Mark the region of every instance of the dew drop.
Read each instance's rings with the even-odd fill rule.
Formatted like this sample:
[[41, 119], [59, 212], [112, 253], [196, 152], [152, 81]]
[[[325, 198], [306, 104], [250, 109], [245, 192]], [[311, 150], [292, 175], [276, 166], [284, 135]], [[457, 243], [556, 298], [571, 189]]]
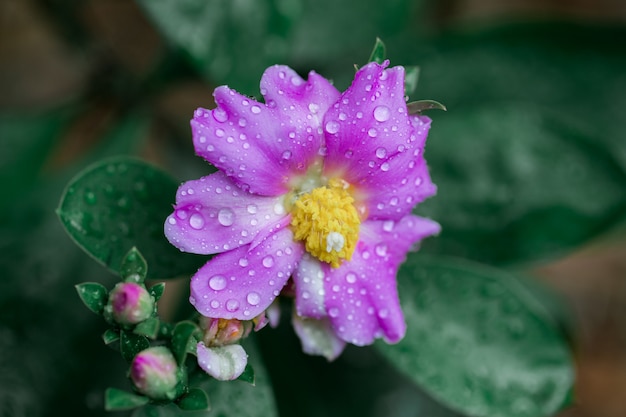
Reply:
[[215, 300], [213, 300], [210, 302], [210, 306], [215, 309], [217, 309], [218, 308], [220, 304], [219, 301]]
[[390, 164], [388, 162], [384, 162], [380, 167], [381, 171], [385, 172], [389, 171], [390, 167]]
[[215, 130], [215, 135], [218, 137], [223, 137], [225, 133], [223, 129], [219, 128]]
[[378, 312], [378, 316], [382, 319], [383, 319], [387, 318], [389, 313], [387, 309], [382, 309]]
[[273, 208], [274, 213], [278, 215], [281, 215], [285, 213], [285, 209], [282, 203], [276, 203]]
[[383, 257], [387, 254], [387, 246], [383, 244], [377, 244], [375, 248], [375, 252], [378, 256]]
[[388, 220], [383, 222], [383, 230], [387, 232], [391, 232], [393, 229], [395, 224], [393, 220]]
[[340, 290], [340, 286], [338, 285], [333, 285], [332, 287], [332, 291], [335, 292], [339, 292]]
[[385, 157], [387, 154], [386, 148], [380, 147], [376, 149], [375, 153], [378, 158], [381, 159], [385, 158]]
[[249, 204], [247, 207], [247, 212], [250, 214], [256, 214], [257, 212], [257, 206], [254, 204]]
[[374, 109], [374, 118], [379, 122], [383, 122], [387, 121], [390, 117], [390, 109], [386, 106], [379, 106]]
[[282, 153], [282, 159], [287, 160], [291, 159], [292, 155], [292, 152], [288, 150], [287, 150]]
[[368, 136], [372, 137], [372, 138], [377, 136], [377, 132], [378, 133], [376, 129], [372, 128], [371, 127], [368, 131]]
[[189, 223], [192, 228], [197, 230], [202, 229], [205, 223], [203, 216], [199, 213], [195, 213], [191, 215], [189, 219]]
[[247, 259], [245, 258], [240, 258], [238, 262], [239, 266], [244, 267], [246, 267], [249, 263]]
[[351, 284], [355, 283], [356, 281], [356, 275], [353, 273], [348, 273], [345, 277], [347, 282]]
[[256, 105], [255, 105], [251, 107], [251, 112], [254, 114], [259, 114], [261, 111], [260, 107]]
[[331, 134], [336, 134], [339, 130], [340, 126], [338, 122], [334, 121], [330, 120], [332, 121], [328, 121], [325, 126], [326, 131]]
[[247, 124], [247, 120], [245, 118], [241, 118], [240, 120], [239, 118], [238, 125], [241, 127], [245, 127]]
[[220, 108], [216, 108], [212, 113], [215, 120], [222, 123], [227, 121], [228, 117], [227, 113], [222, 109]]
[[168, 223], [172, 225], [175, 225], [177, 222], [175, 218], [171, 217], [168, 218]]
[[95, 193], [91, 191], [87, 191], [84, 196], [85, 200], [86, 203], [92, 205], [96, 203], [97, 201], [97, 199]]
[[246, 300], [250, 305], [255, 306], [259, 304], [260, 300], [260, 296], [258, 293], [254, 292], [250, 292], [247, 296]]
[[319, 106], [318, 105], [314, 103], [310, 103], [308, 106], [309, 111], [314, 114], [318, 112], [319, 108]]
[[303, 291], [302, 294], [301, 293], [303, 299], [309, 299], [310, 297], [310, 293], [307, 291]]
[[219, 210], [218, 215], [218, 222], [223, 226], [231, 226], [234, 222], [234, 214], [232, 210], [228, 208], [223, 208]]
[[226, 309], [231, 312], [233, 312], [239, 309], [239, 303], [237, 300], [233, 299], [229, 299], [226, 303]]
[[268, 255], [264, 259], [263, 257], [262, 263], [264, 267], [269, 268], [273, 266], [274, 265], [274, 261], [273, 257]]
[[330, 308], [328, 312], [329, 316], [334, 318], [338, 316], [339, 315], [339, 311], [338, 309], [333, 307], [334, 308]]
[[223, 290], [226, 287], [227, 281], [225, 277], [221, 275], [215, 275], [209, 279], [209, 287], [214, 290], [217, 291]]

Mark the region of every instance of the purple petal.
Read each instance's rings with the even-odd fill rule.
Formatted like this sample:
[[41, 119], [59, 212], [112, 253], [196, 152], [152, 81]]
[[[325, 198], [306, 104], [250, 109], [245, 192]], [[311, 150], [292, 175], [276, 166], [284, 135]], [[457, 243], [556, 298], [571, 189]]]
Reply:
[[218, 347], [206, 347], [202, 341], [197, 344], [197, 357], [199, 366], [206, 372], [217, 380], [224, 381], [233, 380], [239, 377], [243, 372], [247, 364], [247, 354], [241, 345], [236, 344]]
[[324, 122], [327, 151], [325, 162], [325, 173], [330, 177], [339, 176], [354, 186], [374, 218], [392, 218], [397, 220], [410, 212], [413, 206], [435, 192], [423, 158], [423, 149], [430, 122], [427, 117], [409, 117], [404, 97], [404, 67], [385, 69], [386, 65], [371, 63], [358, 71], [351, 86], [325, 115]]
[[254, 101], [224, 86], [216, 88], [214, 95], [218, 107], [212, 111], [198, 109], [191, 123], [196, 152], [231, 177], [245, 188], [256, 194], [267, 195], [280, 195], [288, 191], [288, 181], [295, 174], [304, 174], [316, 156], [322, 143], [321, 115], [335, 101], [339, 94], [325, 79], [314, 73], [310, 74], [309, 80], [305, 82], [292, 70], [284, 66], [274, 66], [267, 69], [261, 81], [261, 89], [267, 100], [267, 105]]
[[302, 258], [293, 276], [296, 291], [295, 296], [295, 302], [296, 310], [298, 315], [310, 318], [321, 318], [327, 315], [324, 304], [325, 294], [323, 279], [324, 273], [321, 262], [307, 253], [305, 253]]
[[387, 170], [385, 175], [372, 176], [368, 180], [368, 186], [361, 190], [363, 197], [369, 210], [369, 219], [392, 219], [397, 220], [410, 212], [414, 206], [436, 193], [437, 187], [432, 183], [426, 162], [423, 156], [424, 150], [424, 145], [431, 121], [427, 116], [413, 116], [411, 119], [413, 140], [405, 152], [397, 154], [383, 163]]
[[288, 222], [280, 197], [265, 197], [254, 195], [242, 190], [220, 171], [209, 176], [187, 182], [181, 185], [177, 192], [175, 210], [166, 220], [164, 228], [166, 236], [171, 243], [183, 251], [200, 254], [213, 254], [233, 249], [249, 243], [256, 239], [262, 239]]
[[200, 269], [191, 279], [191, 293], [190, 302], [204, 316], [216, 318], [250, 320], [263, 312], [278, 295], [300, 260], [304, 250], [302, 245], [293, 241], [293, 234], [289, 228], [285, 228], [269, 236], [253, 249], [248, 245], [217, 255]]
[[332, 325], [340, 338], [356, 345], [365, 345], [370, 344], [379, 336], [391, 343], [399, 341], [404, 335], [406, 327], [398, 298], [396, 283], [396, 276], [399, 265], [404, 261], [407, 252], [413, 244], [427, 236], [437, 233], [440, 229], [438, 224], [430, 220], [411, 215], [407, 215], [397, 222], [391, 221], [367, 221], [361, 225], [360, 239], [351, 261], [345, 262], [338, 268], [329, 270], [325, 277], [326, 307]]
[[336, 359], [342, 352], [346, 345], [345, 341], [337, 337], [330, 323], [327, 318], [321, 319], [314, 319], [304, 318], [294, 314], [292, 318], [292, 325], [301, 342], [303, 350], [306, 354], [323, 356], [329, 361]]

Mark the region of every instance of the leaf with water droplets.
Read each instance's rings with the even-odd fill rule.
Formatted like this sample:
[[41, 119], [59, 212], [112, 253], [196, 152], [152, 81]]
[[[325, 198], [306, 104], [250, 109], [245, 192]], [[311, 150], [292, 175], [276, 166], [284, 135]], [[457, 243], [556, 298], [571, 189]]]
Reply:
[[121, 277], [126, 281], [138, 283], [143, 283], [146, 276], [148, 267], [145, 259], [136, 247], [132, 247], [124, 257], [121, 264], [120, 273]]
[[102, 337], [103, 341], [106, 345], [110, 345], [120, 340], [120, 334], [119, 330], [112, 329], [108, 329], [103, 333]]
[[163, 294], [165, 287], [166, 283], [158, 283], [150, 287], [149, 292], [155, 299], [157, 301], [160, 299]]
[[[80, 172], [67, 186], [57, 212], [67, 231], [77, 244], [98, 261], [119, 274], [142, 274], [139, 269], [146, 269], [140, 256], [130, 250], [134, 247], [141, 251], [150, 269], [144, 272], [147, 278], [162, 279], [193, 273], [205, 259], [189, 254], [182, 254], [167, 241], [163, 233], [163, 223], [170, 212], [178, 182], [162, 171], [140, 160], [126, 157], [117, 157], [101, 161]], [[120, 270], [123, 261], [127, 256], [135, 257], [135, 261], [125, 260], [125, 270]]]
[[121, 331], [120, 338], [120, 350], [123, 358], [130, 362], [134, 358], [136, 354], [149, 347], [150, 345], [149, 340], [144, 336], [125, 331]]
[[408, 113], [412, 115], [415, 114], [420, 114], [426, 110], [436, 109], [440, 110], [447, 111], [446, 106], [436, 101], [432, 100], [421, 100], [417, 101], [411, 102], [407, 104]]
[[190, 350], [195, 341], [194, 334], [200, 332], [199, 327], [194, 323], [190, 321], [184, 321], [177, 323], [173, 331], [171, 342], [171, 349], [179, 365], [183, 365], [187, 354]]
[[113, 388], [108, 388], [105, 392], [105, 410], [110, 411], [120, 411], [133, 409], [149, 403], [150, 399], [147, 397], [142, 396], [125, 391]]
[[157, 317], [152, 317], [138, 324], [133, 330], [134, 333], [138, 335], [145, 336], [151, 339], [156, 339], [159, 333], [160, 321]]
[[405, 95], [409, 96], [414, 93], [417, 87], [419, 78], [420, 70], [420, 66], [405, 66]]
[[386, 48], [384, 42], [380, 38], [376, 38], [375, 44], [368, 60], [368, 62], [375, 62], [379, 64], [383, 63], [386, 57]]
[[98, 283], [90, 282], [82, 283], [75, 286], [79, 296], [85, 305], [92, 311], [97, 314], [102, 314], [105, 305], [108, 297], [108, 291], [104, 286]]
[[570, 399], [574, 376], [572, 357], [566, 342], [537, 300], [513, 277], [502, 271], [478, 264], [453, 259], [412, 256], [399, 271], [399, 292], [408, 326], [406, 338], [396, 345], [377, 344], [378, 348], [394, 365], [445, 405], [469, 415], [488, 417], [530, 417], [551, 415], [568, 403]]
[[210, 410], [209, 398], [205, 391], [197, 388], [193, 388], [179, 400], [177, 404], [182, 410]]

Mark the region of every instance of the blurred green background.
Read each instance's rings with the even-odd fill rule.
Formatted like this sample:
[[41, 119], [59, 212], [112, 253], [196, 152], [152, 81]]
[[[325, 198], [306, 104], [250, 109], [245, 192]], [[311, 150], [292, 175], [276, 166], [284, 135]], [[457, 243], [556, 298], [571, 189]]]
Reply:
[[[98, 281], [111, 286], [116, 278], [84, 254], [64, 232], [54, 212], [66, 183], [81, 169], [104, 156], [135, 154], [169, 171], [181, 181], [208, 173], [207, 164], [193, 156], [188, 122], [196, 106], [212, 107], [212, 89], [221, 83], [258, 98], [258, 82], [265, 67], [275, 63], [286, 63], [305, 76], [311, 68], [345, 90], [353, 75], [353, 64], [365, 64], [376, 36], [384, 39], [392, 65], [420, 65], [420, 83], [412, 99], [435, 99], [447, 105], [448, 113], [429, 113], [434, 121], [425, 156], [440, 194], [416, 210], [441, 222], [445, 232], [424, 244], [423, 252], [463, 258], [533, 275], [566, 300], [574, 316], [573, 342], [578, 372], [574, 405], [558, 415], [565, 417], [626, 416], [626, 245], [623, 222], [626, 209], [626, 3], [619, 0], [447, 0], [443, 1], [219, 0], [4, 0], [0, 7], [0, 236], [0, 416], [101, 415], [103, 390], [109, 386], [123, 386], [126, 365], [98, 339], [105, 327], [82, 306], [72, 286], [81, 281]], [[306, 415], [356, 415], [388, 416], [457, 415], [433, 404], [368, 349], [350, 351], [330, 368], [318, 366], [323, 362], [298, 356], [282, 363], [271, 351], [299, 349], [289, 330], [278, 329], [285, 346], [276, 347], [267, 336], [259, 341], [269, 369], [280, 369], [272, 376], [281, 415], [297, 415], [298, 406], [308, 410]], [[283, 382], [298, 379], [288, 369], [317, 373], [317, 381], [335, 380], [300, 397]], [[170, 280], [160, 312], [174, 318], [177, 300], [185, 294], [186, 279]], [[363, 383], [363, 393], [379, 393], [372, 403], [341, 395], [337, 390], [356, 381]]]

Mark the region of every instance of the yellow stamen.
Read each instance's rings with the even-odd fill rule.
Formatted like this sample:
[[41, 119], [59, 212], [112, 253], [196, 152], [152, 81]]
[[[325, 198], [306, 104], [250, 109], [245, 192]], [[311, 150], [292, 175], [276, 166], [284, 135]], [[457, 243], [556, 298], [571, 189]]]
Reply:
[[342, 260], [350, 260], [355, 249], [358, 238], [360, 219], [352, 197], [347, 189], [347, 184], [339, 180], [334, 179], [329, 181], [328, 185], [316, 188], [302, 195], [295, 201], [291, 210], [292, 217], [291, 226], [296, 241], [304, 241], [306, 250], [312, 255], [336, 268], [340, 266]]

